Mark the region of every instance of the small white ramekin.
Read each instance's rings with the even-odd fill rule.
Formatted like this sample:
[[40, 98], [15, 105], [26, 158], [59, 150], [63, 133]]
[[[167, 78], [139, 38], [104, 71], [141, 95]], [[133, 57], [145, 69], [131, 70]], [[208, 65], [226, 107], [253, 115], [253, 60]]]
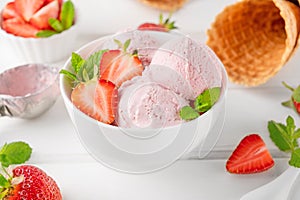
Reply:
[[[0, 42], [3, 49], [11, 50], [17, 59], [23, 63], [52, 63], [60, 61], [68, 58], [71, 52], [75, 50], [74, 43], [78, 33], [78, 21], [76, 18], [76, 22], [70, 29], [66, 30], [59, 34], [57, 34], [47, 38], [25, 38], [13, 35], [8, 33], [1, 28], [0, 29]], [[0, 16], [0, 25], [3, 19]], [[1, 6], [0, 10], [2, 10]]]

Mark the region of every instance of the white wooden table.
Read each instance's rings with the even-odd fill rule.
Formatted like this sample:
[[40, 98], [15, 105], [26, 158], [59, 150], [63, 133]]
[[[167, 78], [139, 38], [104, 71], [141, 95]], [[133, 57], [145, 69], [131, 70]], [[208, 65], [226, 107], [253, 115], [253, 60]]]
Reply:
[[[285, 118], [289, 115], [293, 116], [298, 126], [300, 126], [300, 118], [292, 110], [282, 107], [280, 103], [289, 98], [290, 92], [281, 85], [281, 81], [285, 81], [294, 86], [300, 84], [300, 54], [299, 50], [294, 56], [278, 74], [264, 85], [253, 88], [247, 88], [230, 83], [227, 97], [225, 125], [218, 143], [208, 157], [202, 160], [194, 159], [182, 159], [166, 169], [153, 173], [142, 175], [135, 175], [120, 173], [103, 166], [92, 158], [82, 146], [66, 111], [61, 96], [52, 109], [37, 119], [31, 120], [12, 119], [5, 117], [0, 119], [0, 146], [6, 142], [22, 140], [28, 142], [33, 148], [33, 153], [29, 163], [37, 165], [46, 171], [57, 181], [66, 200], [133, 199], [151, 200], [155, 199], [190, 200], [235, 200], [240, 198], [243, 194], [272, 180], [282, 173], [287, 168], [287, 159], [285, 154], [279, 152], [269, 138], [267, 128], [267, 121], [272, 120], [284, 122]], [[89, 0], [83, 1], [73, 0], [80, 7], [79, 11], [82, 17], [80, 35], [74, 46], [74, 50], [98, 37], [130, 26], [134, 26], [147, 19], [153, 21], [158, 14], [158, 11], [146, 7], [133, 0], [119, 0], [105, 1]], [[259, 133], [264, 140], [275, 159], [275, 166], [266, 172], [250, 175], [232, 175], [226, 172], [225, 167], [226, 160], [240, 140], [249, 133]], [[226, 5], [235, 1], [231, 0], [222, 1], [198, 0], [191, 0], [185, 8], [174, 14], [174, 19], [178, 19], [178, 26], [183, 27], [182, 32], [191, 33], [203, 39], [204, 32], [208, 27], [216, 13]], [[0, 71], [4, 70], [22, 63], [11, 51], [4, 49], [0, 46]], [[65, 60], [64, 60], [51, 64], [61, 68]], [[113, 9], [123, 8], [119, 12], [108, 12]], [[109, 23], [107, 16], [110, 13], [112, 17]]]

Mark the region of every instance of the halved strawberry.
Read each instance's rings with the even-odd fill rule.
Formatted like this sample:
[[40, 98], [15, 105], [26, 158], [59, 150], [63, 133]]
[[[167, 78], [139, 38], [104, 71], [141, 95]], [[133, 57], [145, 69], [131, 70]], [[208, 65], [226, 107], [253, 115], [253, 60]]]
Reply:
[[84, 113], [93, 118], [101, 122], [105, 123], [110, 124], [114, 121], [115, 117], [115, 113], [117, 106], [117, 90], [114, 84], [108, 81], [104, 80], [97, 80], [93, 79], [87, 82], [82, 82], [77, 85], [73, 90], [71, 95], [71, 99], [74, 105], [80, 110]]
[[46, 0], [15, 0], [15, 7], [18, 14], [22, 16], [25, 21], [29, 22], [30, 18], [44, 5], [45, 1]]
[[13, 2], [9, 2], [9, 4], [8, 2], [4, 8], [3, 7], [2, 13], [2, 17], [4, 20], [13, 18], [18, 17], [19, 17], [19, 16], [15, 9], [15, 3]]
[[59, 14], [59, 4], [57, 0], [54, 0], [39, 10], [31, 17], [30, 22], [33, 25], [40, 29], [49, 29], [51, 28], [48, 21], [49, 21], [49, 18], [57, 18]]
[[274, 165], [274, 161], [265, 144], [261, 137], [257, 134], [251, 134], [242, 139], [242, 140], [227, 161], [226, 166], [227, 171], [231, 173], [242, 174], [256, 173], [264, 171], [270, 168]]
[[35, 38], [37, 33], [40, 30], [35, 27], [27, 23], [24, 23], [20, 22], [18, 18], [11, 18], [13, 19], [9, 19], [2, 22], [2, 26], [3, 30], [4, 30], [9, 33], [13, 34], [17, 36], [28, 38], [30, 37]]
[[144, 69], [142, 63], [139, 59], [137, 55], [132, 55], [128, 53], [120, 51], [121, 50], [111, 50], [104, 53], [102, 59], [100, 63], [100, 78], [103, 79], [108, 80], [112, 82], [118, 87], [120, 87], [122, 83], [136, 76], [141, 75]]

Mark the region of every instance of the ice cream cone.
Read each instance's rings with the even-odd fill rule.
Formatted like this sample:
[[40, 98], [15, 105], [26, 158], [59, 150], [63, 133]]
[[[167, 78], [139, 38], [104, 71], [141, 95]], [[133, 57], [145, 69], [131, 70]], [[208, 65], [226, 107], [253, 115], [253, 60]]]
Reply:
[[188, 0], [138, 0], [141, 2], [149, 6], [156, 8], [160, 10], [167, 11], [173, 11], [177, 10], [183, 6]]
[[207, 33], [208, 37], [207, 44], [212, 48], [222, 61], [225, 66], [231, 81], [235, 83], [250, 86], [256, 86], [264, 83], [276, 74], [288, 60], [296, 49], [298, 45], [298, 39], [300, 28], [300, 8], [290, 2], [283, 0], [244, 0], [236, 3], [225, 8], [221, 13], [217, 15], [215, 20]]

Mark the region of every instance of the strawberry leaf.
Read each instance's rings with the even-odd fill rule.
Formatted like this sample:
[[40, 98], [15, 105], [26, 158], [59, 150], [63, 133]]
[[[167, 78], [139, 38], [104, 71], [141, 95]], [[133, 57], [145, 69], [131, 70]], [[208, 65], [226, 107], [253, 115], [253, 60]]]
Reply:
[[48, 21], [50, 25], [55, 31], [59, 33], [63, 31], [64, 29], [63, 25], [62, 24], [59, 20], [54, 18], [50, 18]]
[[287, 100], [289, 101], [282, 102], [282, 105], [289, 108], [294, 108], [294, 104], [293, 104], [292, 100]]
[[289, 160], [289, 164], [292, 166], [299, 168], [300, 168], [300, 148], [297, 148], [297, 149], [293, 151], [291, 155], [291, 159]]
[[74, 20], [75, 12], [74, 6], [72, 2], [69, 0], [67, 0], [67, 1], [63, 3], [61, 12], [60, 17], [61, 22], [65, 30], [69, 29], [72, 25]]
[[296, 102], [300, 102], [300, 86], [298, 86], [294, 91], [292, 96], [293, 98]]
[[213, 88], [204, 90], [196, 99], [194, 104], [195, 108], [196, 111], [201, 112], [205, 112], [209, 110], [217, 101], [219, 98], [221, 92], [221, 88], [219, 87], [215, 87]]
[[13, 143], [6, 144], [3, 146], [0, 152], [0, 161], [2, 165], [2, 166], [7, 167], [10, 165], [15, 164], [21, 164], [25, 162], [30, 158], [32, 151], [31, 147], [26, 143], [22, 142], [11, 142]]
[[192, 120], [200, 116], [201, 115], [190, 106], [185, 106], [180, 109], [180, 113], [179, 113], [181, 118], [184, 120]]

